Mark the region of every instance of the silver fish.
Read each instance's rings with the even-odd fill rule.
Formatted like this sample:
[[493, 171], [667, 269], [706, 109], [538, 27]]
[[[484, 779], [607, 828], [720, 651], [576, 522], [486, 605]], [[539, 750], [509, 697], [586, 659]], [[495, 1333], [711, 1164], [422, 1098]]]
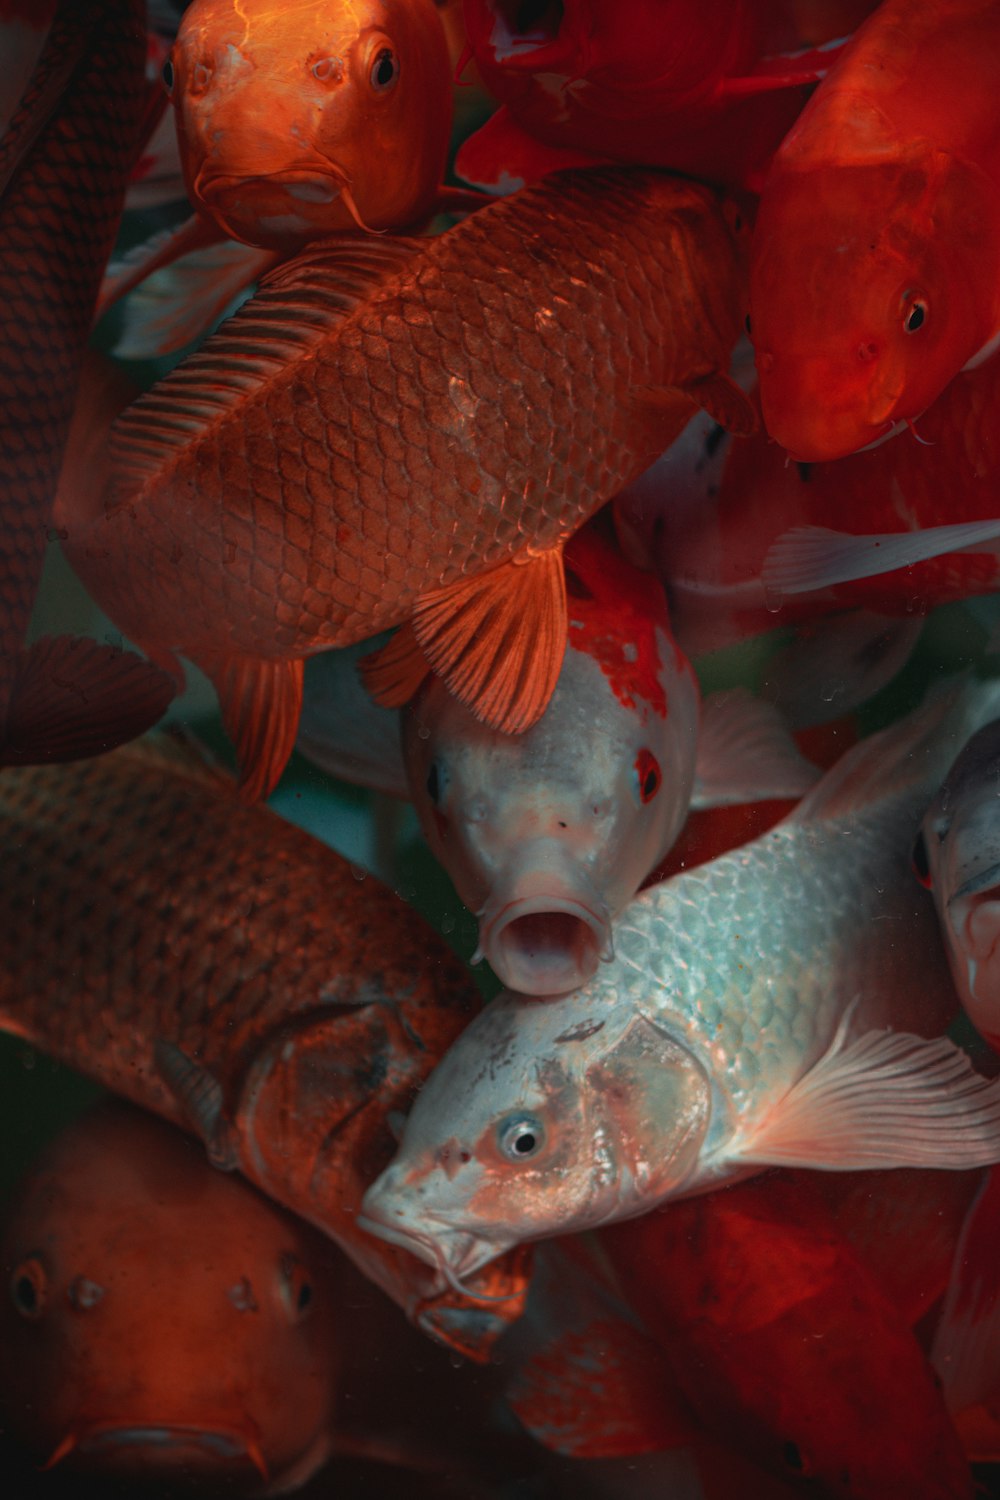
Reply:
[[1000, 719], [979, 730], [957, 757], [925, 816], [913, 850], [914, 870], [934, 895], [955, 983], [964, 1006], [976, 1029], [996, 1050], [1000, 1050], [1000, 807]]
[[419, 1094], [394, 1161], [363, 1197], [362, 1226], [416, 1253], [456, 1282], [518, 1242], [634, 1216], [671, 1197], [695, 1193], [775, 1164], [841, 1169], [895, 1166], [976, 1167], [1000, 1159], [1000, 1087], [974, 1072], [966, 1056], [941, 1035], [957, 1005], [929, 903], [908, 876], [909, 849], [922, 810], [961, 742], [1000, 708], [1000, 684], [945, 695], [851, 751], [783, 823], [753, 843], [644, 892], [629, 906], [615, 929], [616, 957], [583, 990], [545, 1005], [505, 993], [465, 1030]]

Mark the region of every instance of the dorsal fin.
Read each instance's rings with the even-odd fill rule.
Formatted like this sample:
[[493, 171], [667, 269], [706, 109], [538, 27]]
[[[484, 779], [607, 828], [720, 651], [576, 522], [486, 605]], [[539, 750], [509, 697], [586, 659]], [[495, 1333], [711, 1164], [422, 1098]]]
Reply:
[[131, 488], [142, 485], [229, 409], [247, 397], [317, 342], [426, 246], [426, 241], [346, 235], [313, 246], [263, 279], [257, 294], [231, 317], [208, 342], [126, 410], [112, 427], [110, 450], [117, 478]]

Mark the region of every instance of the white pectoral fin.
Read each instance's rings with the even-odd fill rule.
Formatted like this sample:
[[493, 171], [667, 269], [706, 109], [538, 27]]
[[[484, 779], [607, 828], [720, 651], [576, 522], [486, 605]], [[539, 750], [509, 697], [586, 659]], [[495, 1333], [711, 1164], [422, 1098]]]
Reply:
[[904, 1032], [871, 1031], [845, 1046], [843, 1026], [828, 1051], [790, 1091], [725, 1151], [728, 1159], [740, 1162], [837, 1170], [913, 1167], [965, 1170], [1000, 1162], [1000, 1080], [989, 1080], [975, 1071], [965, 1053], [944, 1037], [930, 1040]]
[[791, 595], [819, 592], [840, 584], [887, 573], [947, 554], [967, 550], [988, 550], [986, 544], [1000, 542], [1000, 517], [966, 523], [931, 527], [915, 531], [884, 534], [854, 535], [814, 526], [795, 527], [781, 536], [769, 549], [762, 571], [762, 581], [768, 597], [776, 603]]
[[800, 797], [818, 781], [821, 772], [801, 755], [780, 712], [771, 704], [741, 688], [712, 694], [704, 700], [697, 748], [696, 773], [692, 808], [734, 805], [775, 798]]

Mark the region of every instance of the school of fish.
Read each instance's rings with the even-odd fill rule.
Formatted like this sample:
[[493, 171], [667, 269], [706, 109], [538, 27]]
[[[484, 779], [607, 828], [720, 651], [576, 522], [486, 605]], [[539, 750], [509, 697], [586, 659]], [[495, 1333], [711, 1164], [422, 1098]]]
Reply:
[[[0, 1033], [0, 1108], [25, 1173], [0, 1218], [0, 1452], [10, 1484], [31, 1498], [84, 1482], [245, 1494], [369, 1494], [384, 1482], [442, 1498], [961, 1500], [1000, 1491], [1000, 611], [1000, 120], [997, 0], [294, 0], [0, 0]], [[22, 1113], [54, 1067], [118, 1099]]]

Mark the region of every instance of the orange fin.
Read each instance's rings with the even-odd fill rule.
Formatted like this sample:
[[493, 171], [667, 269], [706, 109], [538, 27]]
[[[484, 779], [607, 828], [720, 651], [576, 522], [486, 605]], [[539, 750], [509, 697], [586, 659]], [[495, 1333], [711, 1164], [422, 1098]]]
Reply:
[[239, 791], [245, 801], [254, 802], [268, 796], [277, 783], [294, 748], [302, 705], [304, 661], [232, 657], [210, 664], [198, 657], [199, 663], [212, 679], [218, 695], [224, 725], [234, 745], [240, 768]]
[[414, 696], [431, 669], [414, 631], [412, 623], [406, 623], [396, 631], [386, 644], [362, 659], [359, 665], [363, 680], [370, 694], [383, 708], [400, 708]]
[[112, 426], [111, 446], [113, 465], [126, 482], [142, 484], [219, 417], [220, 412], [239, 405], [252, 392], [302, 352], [315, 346], [385, 281], [398, 273], [426, 244], [421, 241], [345, 234], [319, 243], [274, 269], [262, 282], [255, 296], [226, 321], [204, 346], [133, 403]]
[[75, 760], [101, 754], [142, 734], [159, 719], [174, 696], [177, 686], [168, 674], [135, 653], [80, 637], [43, 637], [24, 652], [14, 680], [0, 750], [0, 765], [42, 764]]
[[505, 733], [522, 733], [541, 717], [556, 686], [565, 653], [568, 625], [562, 546], [512, 560], [492, 570], [427, 593], [419, 598], [414, 611], [413, 630], [431, 667], [444, 680], [450, 691], [486, 724]]
[[715, 372], [680, 386], [669, 387], [633, 386], [632, 396], [636, 403], [651, 413], [659, 411], [669, 414], [676, 412], [679, 401], [690, 401], [701, 407], [728, 431], [740, 435], [748, 435], [756, 431], [760, 423], [755, 404], [730, 376], [720, 371]]

